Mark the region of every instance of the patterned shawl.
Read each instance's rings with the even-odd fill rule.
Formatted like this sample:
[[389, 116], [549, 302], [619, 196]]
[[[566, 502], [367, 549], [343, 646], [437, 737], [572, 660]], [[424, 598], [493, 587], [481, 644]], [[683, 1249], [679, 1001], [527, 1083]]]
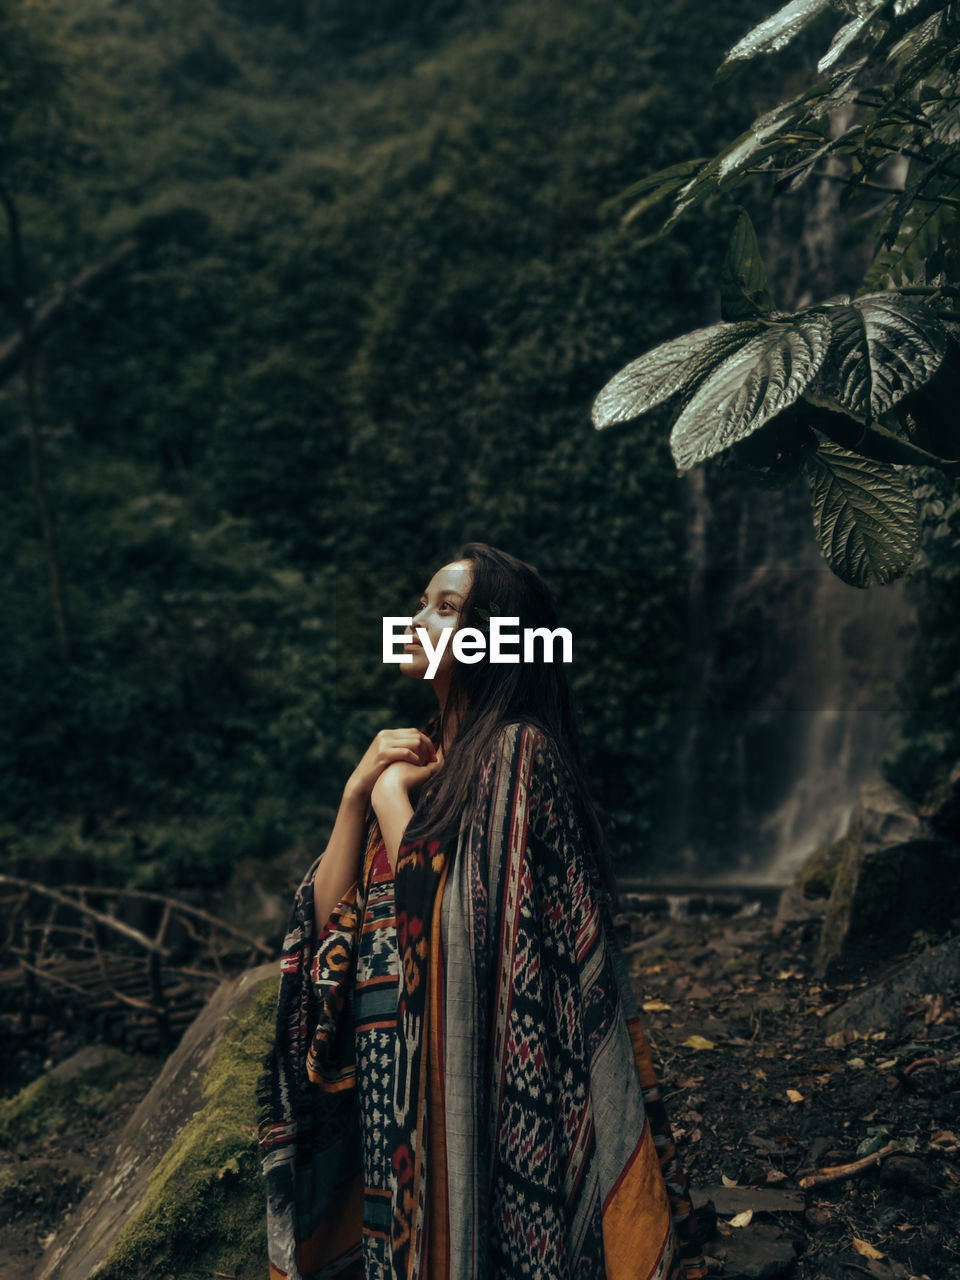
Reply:
[[[527, 724], [508, 724], [482, 768], [477, 799], [464, 819], [453, 855], [435, 841], [414, 841], [400, 848], [395, 879], [398, 948], [401, 961], [394, 1116], [390, 1137], [393, 1160], [393, 1268], [395, 1280], [692, 1280], [706, 1274], [651, 1059], [591, 859], [549, 737]], [[318, 939], [312, 932], [312, 867], [299, 892], [283, 952], [276, 1041], [262, 1086], [261, 1152], [266, 1179], [271, 1276], [302, 1280], [359, 1275], [363, 1190], [348, 994], [361, 898], [351, 889]], [[373, 825], [365, 855], [360, 894], [379, 834]]]

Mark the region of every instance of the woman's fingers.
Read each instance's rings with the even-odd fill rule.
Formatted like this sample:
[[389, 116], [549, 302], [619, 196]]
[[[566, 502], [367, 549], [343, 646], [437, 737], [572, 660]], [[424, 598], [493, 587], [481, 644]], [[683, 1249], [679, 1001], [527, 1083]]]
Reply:
[[398, 747], [392, 748], [389, 754], [388, 763], [399, 761], [409, 762], [419, 766], [425, 766], [435, 762], [429, 758], [425, 760], [422, 753], [419, 749], [411, 747]]
[[428, 736], [417, 728], [383, 730], [378, 734], [360, 767], [372, 784], [383, 770], [391, 763], [402, 762], [423, 766], [437, 762], [437, 750]]
[[430, 738], [419, 730], [411, 729], [403, 730], [387, 731], [390, 735], [389, 740], [384, 743], [386, 750], [391, 751], [399, 748], [413, 751], [418, 761], [424, 763], [436, 760], [436, 750]]

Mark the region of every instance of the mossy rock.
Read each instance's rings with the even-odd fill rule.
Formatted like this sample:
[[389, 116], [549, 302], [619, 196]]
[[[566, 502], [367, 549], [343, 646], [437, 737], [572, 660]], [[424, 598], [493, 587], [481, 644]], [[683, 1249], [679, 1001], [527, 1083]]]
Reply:
[[120, 1136], [116, 1153], [68, 1224], [57, 1236], [39, 1272], [37, 1280], [130, 1280], [189, 1280], [222, 1272], [242, 1280], [266, 1273], [265, 1201], [256, 1148], [256, 1085], [274, 1030], [278, 968], [270, 963], [220, 987], [190, 1029]]
[[807, 899], [816, 899], [829, 898], [833, 889], [838, 869], [843, 859], [850, 840], [856, 836], [849, 830], [844, 836], [814, 851], [804, 863], [795, 876], [793, 884]]
[[0, 1100], [0, 1145], [9, 1146], [25, 1141], [38, 1143], [48, 1136], [62, 1132], [80, 1114], [104, 1115], [113, 1110], [125, 1092], [125, 1084], [138, 1072], [137, 1060], [115, 1048], [97, 1045], [87, 1047], [44, 1074], [11, 1097]]

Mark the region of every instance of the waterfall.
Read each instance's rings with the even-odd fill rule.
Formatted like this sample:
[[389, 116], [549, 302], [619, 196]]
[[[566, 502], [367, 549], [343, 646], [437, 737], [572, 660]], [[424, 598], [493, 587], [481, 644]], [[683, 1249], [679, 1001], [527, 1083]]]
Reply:
[[760, 827], [766, 850], [763, 859], [764, 872], [772, 881], [787, 882], [810, 852], [843, 834], [860, 787], [877, 772], [887, 737], [887, 713], [892, 709], [895, 684], [902, 674], [908, 653], [911, 610], [902, 581], [864, 591], [849, 588], [824, 567], [816, 572], [810, 616], [804, 622], [812, 659], [803, 671], [807, 689], [807, 711], [796, 753], [793, 784], [780, 804], [766, 815]]
[[720, 878], [786, 883], [808, 852], [842, 833], [860, 788], [876, 772], [885, 747], [887, 719], [907, 656], [911, 611], [902, 582], [861, 591], [846, 585], [827, 568], [814, 541], [807, 488], [801, 480], [783, 491], [759, 490], [719, 469], [703, 468], [689, 474], [687, 496], [689, 528], [688, 668], [683, 683], [687, 689], [665, 819], [655, 842], [655, 872], [674, 878]]
[[[814, 540], [807, 486], [801, 478], [780, 490], [762, 489], [713, 460], [685, 476], [688, 541], [687, 669], [681, 679], [687, 697], [681, 713], [665, 816], [654, 842], [651, 872], [672, 878], [722, 877], [786, 883], [808, 852], [842, 833], [861, 786], [878, 770], [908, 653], [913, 614], [902, 582], [861, 591], [844, 584], [827, 569]], [[811, 181], [794, 196], [753, 210], [777, 305], [797, 309], [838, 292], [854, 292], [871, 257], [868, 237], [840, 233], [844, 217], [837, 209], [842, 185], [825, 178]]]

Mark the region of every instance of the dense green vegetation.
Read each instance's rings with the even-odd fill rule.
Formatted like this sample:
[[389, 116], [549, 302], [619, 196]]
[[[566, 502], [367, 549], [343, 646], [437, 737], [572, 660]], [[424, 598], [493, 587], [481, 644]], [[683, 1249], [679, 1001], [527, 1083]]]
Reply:
[[[17, 286], [10, 221], [0, 225], [3, 327], [11, 342], [78, 273], [118, 257], [110, 271], [68, 295], [35, 345], [36, 405], [10, 370], [0, 393], [0, 579], [5, 607], [0, 714], [0, 798], [8, 853], [104, 850], [141, 882], [211, 880], [242, 854], [263, 854], [322, 831], [354, 759], [377, 727], [429, 716], [431, 698], [379, 664], [379, 616], [403, 609], [434, 565], [466, 538], [483, 538], [533, 561], [550, 578], [577, 639], [575, 677], [599, 799], [615, 817], [614, 843], [638, 848], [657, 820], [681, 680], [685, 593], [680, 489], [657, 420], [646, 431], [600, 440], [589, 427], [589, 405], [599, 385], [636, 348], [709, 317], [726, 213], [708, 214], [666, 243], [626, 234], [603, 206], [632, 176], [718, 145], [749, 118], [749, 103], [711, 100], [708, 81], [719, 54], [764, 7], [591, 4], [366, 6], [298, 4], [282, 10], [249, 1], [186, 3], [6, 2], [0, 179], [19, 215], [25, 279]], [[38, 442], [57, 547], [41, 539], [30, 441]], [[62, 635], [50, 600], [50, 563], [62, 580]], [[40, 68], [20, 95], [13, 71]]]
[[959, 21], [953, 3], [868, 1], [855, 9], [825, 0], [793, 0], [737, 42], [720, 67], [718, 80], [730, 79], [756, 58], [784, 48], [805, 27], [820, 29], [826, 12], [837, 9], [834, 37], [804, 91], [760, 115], [745, 132], [708, 161], [685, 161], [643, 178], [629, 189], [628, 221], [671, 196], [675, 205], [664, 228], [719, 193], [729, 194], [762, 176], [793, 192], [816, 175], [838, 181], [875, 224], [874, 254], [856, 298], [832, 296], [792, 315], [775, 308], [756, 235], [746, 211], [741, 212], [719, 280], [723, 322], [673, 340], [632, 362], [604, 388], [593, 408], [598, 428], [635, 418], [674, 396], [681, 402], [671, 432], [671, 450], [681, 472], [728, 449], [783, 480], [803, 472], [810, 484], [815, 527], [825, 560], [842, 579], [861, 588], [905, 574], [914, 562], [918, 539], [912, 488], [895, 464], [934, 466], [953, 478], [960, 475], [960, 451], [944, 420], [944, 386], [954, 389], [960, 365], [955, 329], [960, 318], [951, 301], [960, 295], [956, 255], [960, 230], [960, 134], [956, 105], [960, 78]]
[[862, 588], [913, 571], [911, 586], [920, 625], [897, 734], [884, 762], [888, 777], [920, 800], [942, 781], [960, 756], [960, 634], [956, 587], [960, 566], [960, 448], [956, 428], [956, 398], [960, 373], [960, 121], [960, 13], [945, 0], [867, 1], [791, 0], [738, 40], [718, 68], [717, 84], [743, 84], [744, 68], [791, 45], [802, 34], [819, 42], [807, 76], [711, 158], [686, 158], [635, 181], [617, 200], [630, 223], [669, 202], [664, 231], [707, 203], [762, 186], [784, 202], [817, 180], [842, 186], [841, 206], [832, 217], [835, 238], [869, 245], [855, 297], [835, 294], [848, 280], [810, 281], [833, 295], [792, 315], [776, 310], [751, 220], [742, 210], [717, 282], [724, 322], [663, 344], [627, 365], [601, 392], [592, 411], [598, 428], [636, 418], [672, 398], [680, 401], [672, 422], [671, 449], [681, 471], [721, 453], [770, 483], [785, 484], [802, 473], [810, 484], [815, 530], [828, 565], [845, 581]]

